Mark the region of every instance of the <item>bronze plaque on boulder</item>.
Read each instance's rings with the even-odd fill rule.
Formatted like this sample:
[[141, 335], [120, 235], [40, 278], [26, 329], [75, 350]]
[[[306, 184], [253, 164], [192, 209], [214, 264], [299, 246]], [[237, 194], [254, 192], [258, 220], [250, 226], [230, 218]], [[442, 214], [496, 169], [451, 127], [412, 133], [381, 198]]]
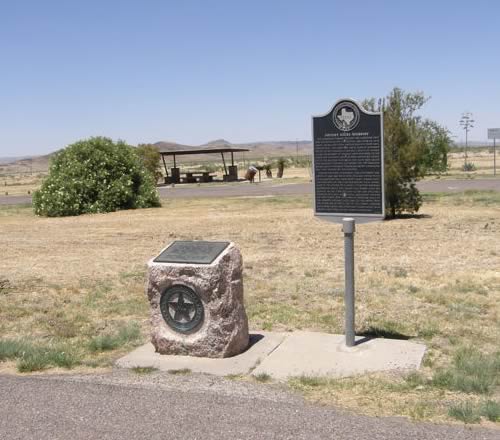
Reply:
[[154, 260], [154, 262], [163, 263], [176, 263], [199, 264], [210, 264], [227, 248], [230, 243], [226, 242], [198, 241], [175, 241], [158, 256]]
[[183, 355], [214, 358], [230, 357], [243, 352], [249, 345], [248, 320], [244, 307], [243, 290], [243, 261], [239, 249], [232, 242], [177, 241], [168, 246], [160, 255], [148, 262], [148, 277], [146, 292], [151, 308], [151, 340], [158, 353], [168, 355]]

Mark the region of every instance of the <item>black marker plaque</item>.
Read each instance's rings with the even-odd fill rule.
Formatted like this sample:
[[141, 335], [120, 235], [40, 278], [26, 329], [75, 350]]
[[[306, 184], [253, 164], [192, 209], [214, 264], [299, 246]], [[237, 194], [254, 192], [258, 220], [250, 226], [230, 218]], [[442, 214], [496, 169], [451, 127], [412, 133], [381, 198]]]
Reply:
[[195, 241], [175, 241], [158, 256], [154, 260], [154, 262], [167, 263], [207, 264], [211, 264], [227, 247], [231, 243], [227, 242]]
[[339, 101], [327, 115], [313, 117], [315, 215], [321, 216], [362, 218], [376, 220], [383, 218], [384, 209], [382, 117], [380, 113], [367, 112], [353, 100], [344, 99]]

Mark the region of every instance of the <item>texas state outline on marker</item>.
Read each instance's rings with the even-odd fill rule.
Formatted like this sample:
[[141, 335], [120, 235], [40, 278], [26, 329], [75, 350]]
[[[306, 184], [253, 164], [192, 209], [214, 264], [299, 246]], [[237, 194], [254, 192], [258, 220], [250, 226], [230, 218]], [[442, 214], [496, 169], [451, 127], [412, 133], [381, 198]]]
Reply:
[[346, 108], [342, 108], [341, 110], [341, 114], [336, 117], [342, 122], [348, 126], [350, 125], [354, 118], [354, 112], [347, 111]]

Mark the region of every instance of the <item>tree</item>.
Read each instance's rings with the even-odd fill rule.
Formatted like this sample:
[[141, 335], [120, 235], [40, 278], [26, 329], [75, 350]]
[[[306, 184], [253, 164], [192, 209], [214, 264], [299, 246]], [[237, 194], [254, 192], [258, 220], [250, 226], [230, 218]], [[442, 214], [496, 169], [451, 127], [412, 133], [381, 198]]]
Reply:
[[139, 144], [136, 150], [144, 165], [154, 178], [156, 183], [161, 176], [162, 176], [160, 160], [161, 158], [158, 148], [154, 145], [150, 144]]
[[422, 92], [409, 93], [395, 87], [387, 97], [376, 104], [374, 99], [364, 101], [363, 106], [369, 110], [382, 109], [384, 118], [384, 149], [386, 216], [392, 218], [405, 212], [413, 213], [418, 211], [422, 203], [422, 198], [416, 186], [416, 182], [430, 172], [444, 172], [447, 168], [447, 155], [451, 144], [451, 140], [447, 130], [434, 121], [423, 119], [416, 114], [428, 100]]
[[283, 158], [279, 158], [276, 163], [277, 163], [277, 168], [278, 168], [277, 172], [277, 176], [278, 178], [282, 178], [283, 177], [284, 169], [286, 165], [286, 160]]
[[151, 175], [145, 168], [135, 149], [122, 141], [114, 142], [110, 138], [100, 137], [94, 137], [89, 139], [76, 142], [56, 154], [51, 163], [48, 177], [44, 180], [40, 189], [34, 193], [33, 200], [34, 211], [37, 215], [48, 216], [62, 216], [79, 215], [85, 213], [110, 212], [115, 210], [155, 207], [160, 206], [159, 198]]

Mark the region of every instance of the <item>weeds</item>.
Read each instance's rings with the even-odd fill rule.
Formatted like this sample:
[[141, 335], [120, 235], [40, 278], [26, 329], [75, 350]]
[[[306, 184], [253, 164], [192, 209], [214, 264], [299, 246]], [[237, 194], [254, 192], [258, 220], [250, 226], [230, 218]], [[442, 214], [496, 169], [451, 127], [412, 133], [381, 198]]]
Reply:
[[480, 412], [482, 416], [486, 417], [489, 421], [495, 422], [499, 422], [500, 420], [500, 402], [489, 400], [482, 403], [480, 408]]
[[137, 323], [132, 322], [127, 325], [123, 326], [115, 333], [109, 333], [98, 336], [90, 340], [89, 349], [94, 352], [100, 352], [113, 350], [122, 346], [136, 342], [140, 337], [140, 329]]
[[289, 383], [294, 387], [308, 387], [312, 388], [324, 386], [324, 385], [328, 384], [328, 379], [322, 377], [302, 375], [294, 378], [290, 379]]
[[478, 403], [480, 404], [474, 404], [469, 401], [459, 403], [450, 406], [448, 410], [448, 415], [467, 424], [472, 423], [478, 423], [482, 417], [483, 417], [492, 422], [496, 422], [500, 421], [500, 403], [492, 400], [489, 400]]
[[142, 375], [152, 374], [153, 373], [158, 371], [158, 369], [153, 367], [136, 367], [132, 368], [132, 370], [135, 374]]
[[170, 374], [175, 375], [186, 375], [191, 374], [192, 371], [191, 370], [187, 368], [182, 368], [184, 369], [173, 369], [166, 371]]
[[0, 277], [0, 294], [7, 294], [10, 287], [10, 283], [8, 279]]
[[466, 393], [487, 394], [491, 394], [497, 385], [500, 385], [500, 352], [489, 355], [483, 354], [474, 348], [462, 348], [457, 351], [454, 357], [452, 365], [448, 368], [438, 370], [430, 382], [434, 386], [455, 391], [461, 391]]
[[448, 412], [449, 416], [468, 424], [469, 423], [477, 423], [480, 421], [480, 417], [477, 413], [472, 403], [467, 401], [467, 402], [455, 404], [449, 407]]
[[69, 346], [58, 344], [50, 345], [34, 344], [25, 340], [4, 339], [0, 341], [0, 361], [7, 360], [17, 360], [17, 368], [19, 372], [30, 372], [43, 370], [49, 367], [60, 367], [68, 369], [73, 368], [80, 363], [80, 359]]
[[260, 373], [253, 376], [254, 377], [256, 381], [263, 383], [269, 382], [272, 380], [272, 376], [266, 373]]

